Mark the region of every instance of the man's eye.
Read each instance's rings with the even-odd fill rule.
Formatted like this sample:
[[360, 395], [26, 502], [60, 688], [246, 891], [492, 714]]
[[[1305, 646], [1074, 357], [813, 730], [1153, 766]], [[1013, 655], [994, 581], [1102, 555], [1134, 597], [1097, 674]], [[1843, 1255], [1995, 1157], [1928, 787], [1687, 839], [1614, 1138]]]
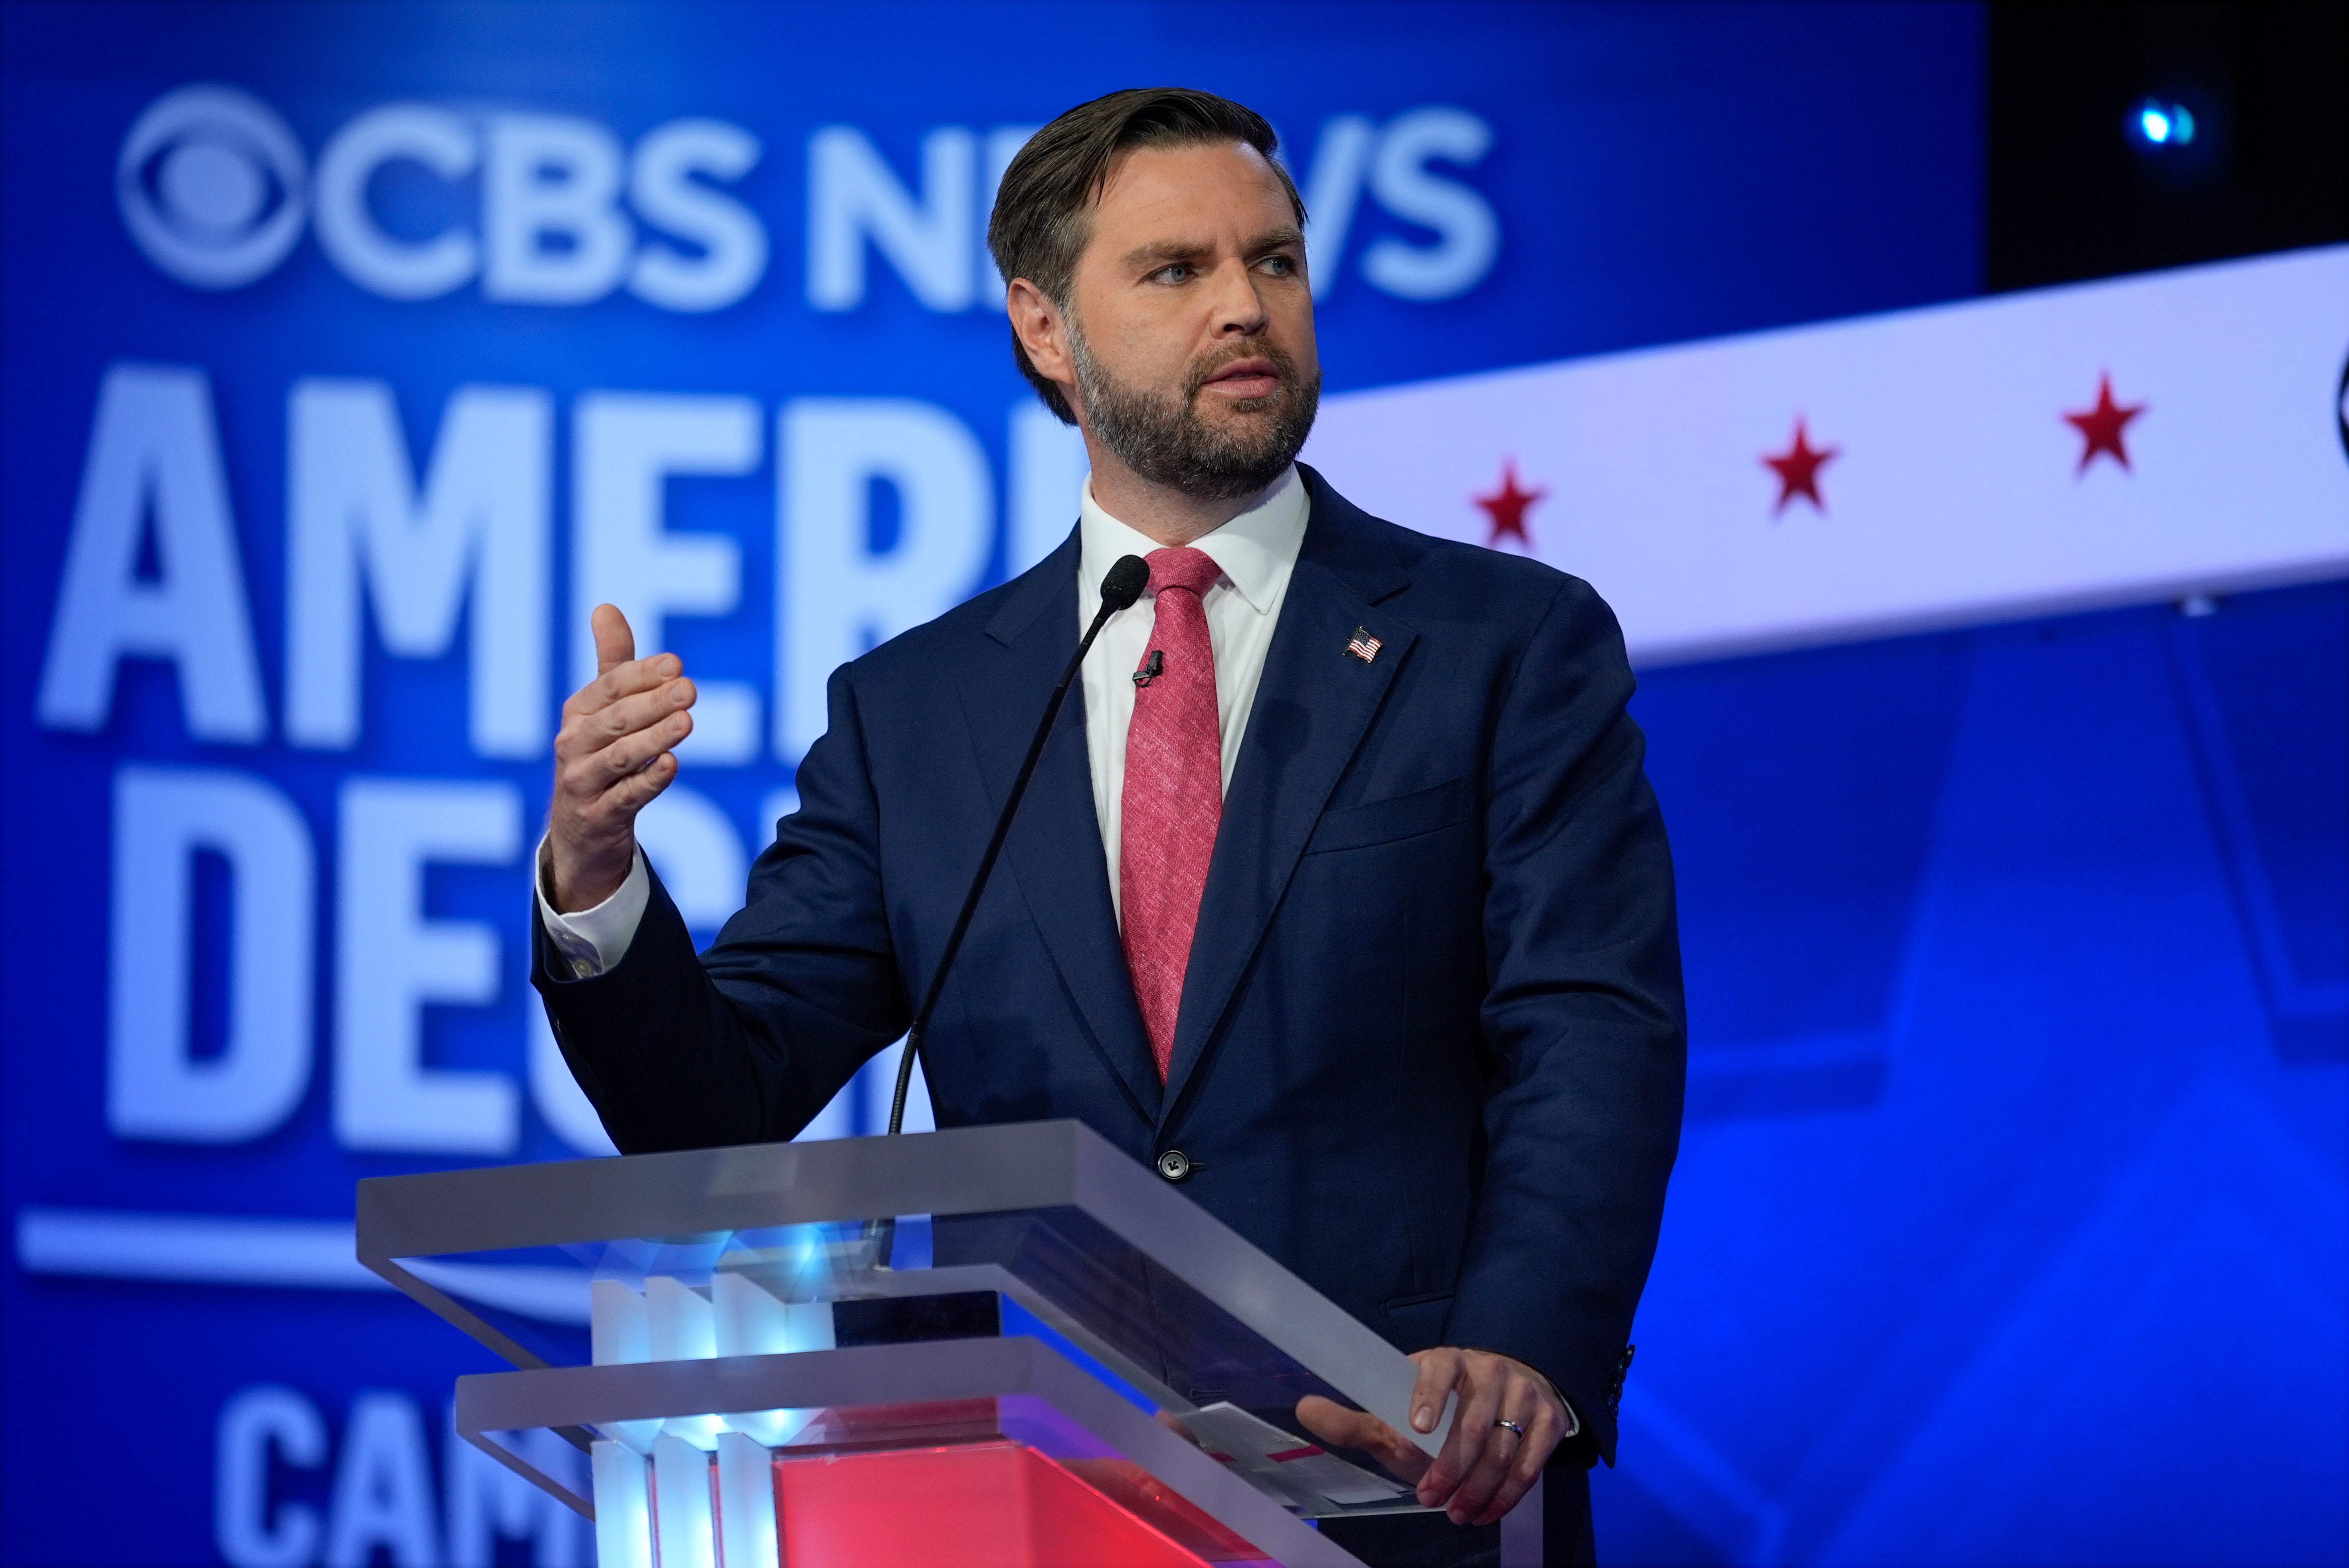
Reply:
[[1185, 281], [1192, 274], [1194, 270], [1189, 263], [1171, 263], [1152, 274], [1154, 281], [1172, 284]]
[[1266, 258], [1262, 263], [1275, 276], [1289, 276], [1296, 273], [1298, 264], [1294, 258], [1285, 254], [1277, 254]]

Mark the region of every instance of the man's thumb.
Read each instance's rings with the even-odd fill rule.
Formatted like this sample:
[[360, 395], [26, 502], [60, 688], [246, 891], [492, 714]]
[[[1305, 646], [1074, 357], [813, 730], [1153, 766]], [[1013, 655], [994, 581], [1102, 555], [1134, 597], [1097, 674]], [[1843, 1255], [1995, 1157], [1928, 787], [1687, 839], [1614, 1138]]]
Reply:
[[591, 614], [591, 626], [596, 651], [599, 676], [635, 658], [633, 634], [622, 612], [615, 605], [605, 603], [597, 606]]

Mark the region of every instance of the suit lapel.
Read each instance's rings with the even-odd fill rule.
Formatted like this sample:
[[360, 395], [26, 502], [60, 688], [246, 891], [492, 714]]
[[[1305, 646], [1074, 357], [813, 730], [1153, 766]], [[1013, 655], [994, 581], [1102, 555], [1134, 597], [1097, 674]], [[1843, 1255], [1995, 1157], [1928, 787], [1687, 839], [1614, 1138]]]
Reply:
[[[1071, 687], [1007, 842], [1005, 858], [1059, 974], [1099, 1049], [1146, 1121], [1156, 1121], [1162, 1091], [1119, 941], [1093, 798], [1081, 686]], [[1032, 571], [986, 628], [985, 657], [974, 660], [958, 676], [959, 692], [993, 811], [1000, 810], [1051, 688], [1077, 645], [1077, 543], [1073, 537]]]
[[[1180, 1103], [1185, 1087], [1221, 1025], [1325, 804], [1350, 763], [1416, 638], [1415, 630], [1376, 603], [1408, 585], [1408, 576], [1361, 514], [1305, 468], [1313, 507], [1306, 536], [1283, 603], [1223, 812], [1187, 970], [1160, 1123]], [[1369, 662], [1346, 653], [1348, 642], [1360, 625], [1382, 644]]]

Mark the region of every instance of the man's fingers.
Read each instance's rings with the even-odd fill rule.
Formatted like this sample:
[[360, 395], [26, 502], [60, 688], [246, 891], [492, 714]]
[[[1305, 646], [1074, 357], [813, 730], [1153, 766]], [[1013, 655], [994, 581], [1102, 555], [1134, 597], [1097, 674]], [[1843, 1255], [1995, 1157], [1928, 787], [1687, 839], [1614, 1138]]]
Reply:
[[591, 629], [596, 651], [599, 676], [606, 675], [618, 666], [634, 661], [636, 656], [633, 634], [625, 616], [615, 605], [605, 603], [597, 606], [591, 614]]
[[1412, 1424], [1422, 1434], [1433, 1432], [1443, 1415], [1446, 1396], [1461, 1384], [1465, 1361], [1461, 1352], [1450, 1347], [1436, 1347], [1413, 1356], [1418, 1369], [1412, 1402]]
[[1533, 1417], [1525, 1422], [1528, 1433], [1511, 1461], [1503, 1484], [1475, 1522], [1481, 1524], [1495, 1522], [1516, 1507], [1534, 1484], [1561, 1439], [1565, 1425], [1547, 1401], [1536, 1398]]
[[1517, 1460], [1538, 1437], [1537, 1412], [1540, 1403], [1527, 1380], [1512, 1370], [1503, 1374], [1503, 1385], [1482, 1454], [1452, 1499], [1449, 1511], [1455, 1522], [1485, 1523], [1495, 1516], [1492, 1507], [1511, 1480]]
[[[663, 732], [668, 737], [662, 744], [673, 744], [691, 730], [691, 722], [686, 712], [696, 698], [692, 682], [679, 679], [593, 712], [569, 714], [556, 738], [554, 749], [558, 771], [558, 787], [584, 769], [593, 769], [601, 752], [638, 734]], [[596, 787], [607, 780], [608, 775], [596, 775]]]
[[558, 791], [584, 806], [605, 798], [613, 788], [641, 770], [681, 743], [692, 729], [690, 715], [676, 714], [650, 728], [636, 732], [593, 750], [566, 765], [558, 781]]
[[1488, 1378], [1484, 1383], [1466, 1382], [1445, 1444], [1417, 1489], [1420, 1503], [1427, 1508], [1450, 1505], [1455, 1492], [1486, 1457], [1496, 1431], [1494, 1425], [1498, 1410], [1496, 1378]]
[[1498, 1354], [1441, 1347], [1413, 1354], [1419, 1371], [1413, 1398], [1413, 1423], [1424, 1430], [1433, 1429], [1447, 1392], [1456, 1397], [1454, 1418], [1442, 1449], [1417, 1481], [1416, 1495], [1422, 1507], [1443, 1508], [1454, 1524], [1490, 1524], [1520, 1501], [1564, 1437], [1567, 1417], [1546, 1381], [1522, 1365]]
[[616, 665], [574, 693], [564, 707], [565, 717], [588, 717], [640, 693], [655, 689], [681, 675], [682, 662], [673, 654], [662, 654]]
[[672, 654], [662, 654], [616, 665], [573, 693], [562, 707], [564, 720], [594, 716], [610, 706], [677, 678], [682, 671], [681, 661]]
[[679, 677], [623, 699], [575, 721], [580, 745], [591, 748], [637, 732], [657, 727], [664, 721], [692, 707], [698, 694], [693, 683]]
[[683, 712], [695, 700], [692, 684], [681, 679], [682, 663], [671, 654], [636, 660], [633, 634], [623, 613], [609, 603], [597, 606], [589, 618], [599, 674], [566, 699], [554, 748], [554, 799], [549, 825], [554, 894], [562, 910], [589, 907], [620, 882], [634, 851], [632, 826], [635, 814], [674, 779], [678, 764], [668, 749], [690, 733], [692, 720]]
[[604, 799], [612, 806], [632, 816], [663, 790], [677, 774], [678, 763], [673, 754], [663, 752], [647, 765], [607, 790]]

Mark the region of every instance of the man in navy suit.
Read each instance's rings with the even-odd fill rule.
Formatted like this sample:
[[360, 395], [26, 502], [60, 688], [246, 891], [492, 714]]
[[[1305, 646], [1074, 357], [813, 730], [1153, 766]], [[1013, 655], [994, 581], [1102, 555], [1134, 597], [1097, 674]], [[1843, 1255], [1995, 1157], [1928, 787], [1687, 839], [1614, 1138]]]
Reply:
[[1633, 685], [1613, 616], [1586, 584], [1531, 562], [1420, 535], [1367, 515], [1296, 461], [1320, 384], [1299, 199], [1259, 116], [1206, 93], [1148, 88], [1087, 103], [1038, 133], [1005, 174], [990, 229], [1020, 367], [1051, 407], [1083, 431], [1092, 468], [1074, 534], [1035, 569], [844, 666], [831, 677], [829, 727], [797, 772], [802, 804], [753, 869], [747, 904], [702, 955], [634, 842], [634, 814], [673, 779], [695, 689], [672, 655], [638, 659], [617, 610], [595, 613], [602, 674], [566, 704], [540, 882], [537, 978], [566, 1057], [618, 1146], [629, 1152], [790, 1138], [910, 1021], [1032, 730], [1118, 557], [1147, 559], [1150, 593], [1112, 619], [1082, 666], [1083, 703], [1064, 708], [923, 1046], [938, 1125], [1080, 1118], [1416, 1358], [1415, 1425], [1431, 1431], [1448, 1392], [1462, 1401], [1449, 1442], [1433, 1462], [1373, 1417], [1310, 1399], [1297, 1413], [1324, 1440], [1376, 1453], [1462, 1529], [1430, 1545], [1355, 1521], [1347, 1542], [1374, 1560], [1470, 1562], [1491, 1551], [1491, 1527], [1547, 1469], [1551, 1562], [1588, 1557], [1588, 1465], [1613, 1453], [1614, 1409], [1681, 1124], [1684, 1031], [1670, 856], [1627, 703]]

